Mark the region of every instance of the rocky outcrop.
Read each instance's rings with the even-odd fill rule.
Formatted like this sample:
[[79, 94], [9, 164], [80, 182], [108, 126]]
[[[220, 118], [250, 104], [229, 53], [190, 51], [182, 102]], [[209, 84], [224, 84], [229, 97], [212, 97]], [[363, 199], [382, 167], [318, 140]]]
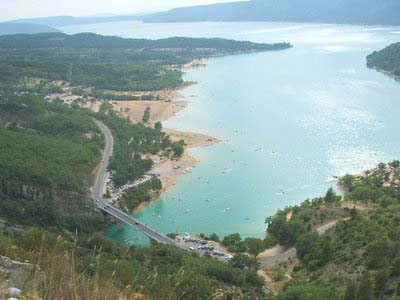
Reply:
[[9, 257], [0, 256], [0, 299], [4, 299], [8, 294], [11, 288], [16, 288], [28, 293], [34, 291], [36, 288], [37, 280], [35, 280], [39, 274], [38, 275], [39, 267], [29, 263], [23, 263], [11, 260]]

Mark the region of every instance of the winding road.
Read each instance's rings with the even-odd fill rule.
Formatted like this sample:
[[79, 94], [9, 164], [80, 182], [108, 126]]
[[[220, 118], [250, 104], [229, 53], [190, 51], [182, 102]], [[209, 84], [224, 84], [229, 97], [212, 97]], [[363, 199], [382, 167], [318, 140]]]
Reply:
[[113, 152], [114, 139], [110, 130], [101, 122], [96, 119], [93, 119], [102, 132], [105, 138], [105, 150], [104, 148], [102, 163], [92, 191], [92, 196], [98, 208], [114, 217], [124, 223], [132, 226], [150, 238], [160, 243], [174, 245], [179, 247], [180, 245], [172, 239], [161, 233], [140, 222], [114, 206], [107, 203], [103, 198], [104, 191], [106, 190], [107, 170], [110, 158]]
[[[295, 248], [292, 248], [279, 255], [265, 259], [259, 261], [261, 269], [263, 267], [264, 267], [278, 263], [281, 263], [291, 259], [293, 259], [297, 256], [297, 252]], [[317, 229], [316, 231], [321, 235], [323, 234], [330, 229], [336, 226], [338, 222], [337, 220], [330, 222], [318, 228]]]

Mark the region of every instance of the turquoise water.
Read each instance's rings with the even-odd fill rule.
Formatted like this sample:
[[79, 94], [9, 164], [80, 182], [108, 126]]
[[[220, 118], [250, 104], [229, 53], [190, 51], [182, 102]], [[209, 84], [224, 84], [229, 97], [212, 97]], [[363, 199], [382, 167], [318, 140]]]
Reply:
[[[307, 198], [322, 195], [333, 183], [328, 180], [333, 176], [357, 172], [374, 166], [381, 161], [389, 161], [400, 157], [400, 147], [398, 113], [400, 109], [400, 83], [365, 66], [366, 55], [400, 39], [400, 28], [276, 23], [239, 23], [145, 24], [125, 22], [63, 28], [68, 33], [87, 31], [131, 37], [157, 38], [171, 36], [213, 36], [261, 42], [290, 41], [295, 47], [287, 51], [237, 55], [210, 59], [208, 67], [189, 71], [184, 78], [199, 82], [183, 92], [192, 104], [175, 118], [164, 123], [168, 127], [208, 134], [225, 141], [217, 146], [190, 150], [192, 154], [201, 159], [201, 163], [188, 174], [180, 178], [176, 186], [135, 217], [163, 232], [216, 233], [223, 235], [237, 231], [244, 236], [263, 236], [265, 218], [288, 205], [298, 204]], [[139, 238], [142, 243], [146, 240], [131, 228], [121, 231], [113, 228], [107, 233], [118, 240]]]

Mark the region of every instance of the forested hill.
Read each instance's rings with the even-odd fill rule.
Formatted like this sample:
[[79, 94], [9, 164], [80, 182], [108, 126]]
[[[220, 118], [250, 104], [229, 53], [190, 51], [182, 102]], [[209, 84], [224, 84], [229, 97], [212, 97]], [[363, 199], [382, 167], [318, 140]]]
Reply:
[[126, 21], [131, 21], [136, 19], [136, 15], [119, 15], [115, 16], [102, 16], [84, 17], [62, 16], [45, 17], [39, 18], [34, 18], [18, 19], [10, 21], [7, 23], [16, 24], [22, 24], [26, 23], [33, 24], [40, 24], [58, 28], [60, 27], [77, 25], [94, 24], [111, 22]]
[[275, 50], [289, 48], [291, 44], [285, 43], [270, 44], [260, 43], [255, 43], [244, 41], [239, 41], [216, 38], [206, 39], [208, 38], [192, 38], [176, 37], [156, 40], [142, 39], [130, 39], [113, 36], [103, 36], [91, 33], [85, 33], [70, 35], [59, 33], [45, 33], [33, 35], [10, 35], [0, 37], [0, 48], [5, 49], [47, 48], [98, 49], [133, 49], [142, 50], [143, 48], [150, 49], [178, 50], [189, 49], [202, 49], [206, 52], [224, 52], [228, 53], [242, 51], [252, 51]]
[[292, 46], [288, 43], [270, 44], [262, 44], [240, 41], [217, 39], [171, 38], [159, 40], [129, 39], [85, 33], [73, 35], [68, 35], [61, 33], [45, 33], [30, 35], [14, 35], [0, 36], [0, 49], [2, 53], [0, 57], [0, 89], [9, 89], [24, 82], [26, 78], [52, 80], [61, 80], [76, 85], [101, 89], [124, 91], [154, 91], [175, 88], [183, 85], [182, 73], [179, 66], [198, 58], [247, 52], [283, 50]]
[[190, 22], [213, 21], [244, 21], [269, 22], [273, 21], [284, 22], [307, 22], [330, 23], [341, 24], [396, 25], [400, 24], [399, 12], [400, 10], [400, 1], [396, 0], [338, 0], [332, 1], [310, 0], [254, 0], [248, 1], [217, 4], [184, 8], [178, 8], [170, 11], [149, 15], [142, 18], [145, 22]]
[[[340, 183], [346, 192], [344, 201], [334, 193], [332, 189], [328, 191], [325, 197], [306, 201], [301, 206], [293, 207], [279, 213], [274, 217], [269, 219], [269, 233], [278, 239], [279, 243], [289, 246], [294, 245], [297, 249], [297, 255], [300, 261], [295, 267], [291, 276], [293, 280], [285, 284], [277, 299], [282, 300], [312, 300], [316, 299], [333, 300], [394, 300], [400, 298], [400, 191], [399, 187], [400, 171], [400, 161], [394, 161], [388, 164], [381, 163], [376, 169], [366, 171], [363, 176], [357, 176], [347, 175], [340, 179]], [[333, 219], [340, 220], [335, 228], [321, 235], [311, 230], [315, 222], [326, 222]], [[291, 219], [287, 221], [285, 213], [292, 211]]]
[[21, 34], [33, 34], [38, 33], [55, 32], [59, 32], [59, 30], [52, 27], [45, 25], [37, 24], [23, 23], [25, 24], [13, 23], [0, 23], [0, 35]]
[[379, 70], [384, 71], [396, 76], [400, 76], [400, 42], [391, 45], [387, 47], [382, 50], [374, 52], [367, 57], [367, 66], [371, 68], [375, 68]]

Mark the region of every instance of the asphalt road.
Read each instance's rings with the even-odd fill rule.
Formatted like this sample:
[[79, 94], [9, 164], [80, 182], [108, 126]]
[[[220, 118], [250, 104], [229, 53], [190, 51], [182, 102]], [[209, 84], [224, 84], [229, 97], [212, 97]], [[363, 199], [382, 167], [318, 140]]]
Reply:
[[95, 199], [103, 200], [103, 196], [105, 189], [107, 177], [107, 168], [109, 163], [109, 159], [113, 153], [113, 149], [114, 141], [111, 131], [101, 122], [95, 119], [93, 119], [96, 124], [101, 130], [105, 138], [105, 144], [106, 142], [105, 148], [103, 154], [103, 158], [100, 170], [92, 191], [92, 198]]
[[[297, 256], [297, 252], [295, 248], [293, 248], [288, 250], [280, 255], [273, 257], [265, 259], [259, 261], [260, 265], [260, 267], [263, 267], [278, 263], [281, 263], [287, 261], [296, 257]], [[318, 228], [317, 227], [317, 232], [321, 235], [325, 233], [328, 230], [336, 226], [338, 222], [339, 221], [333, 221], [331, 222], [326, 224]]]
[[178, 246], [176, 242], [170, 238], [162, 234], [142, 223], [136, 220], [129, 215], [123, 212], [119, 209], [107, 203], [103, 198], [103, 194], [105, 190], [106, 186], [107, 176], [107, 168], [109, 163], [109, 159], [113, 152], [113, 148], [114, 142], [112, 134], [110, 130], [101, 122], [95, 119], [93, 119], [98, 126], [101, 130], [105, 138], [105, 148], [103, 154], [103, 158], [100, 170], [95, 182], [92, 193], [92, 197], [95, 201], [97, 207], [113, 216], [119, 220], [125, 223], [134, 227], [152, 239], [158, 242], [166, 244], [170, 244]]

